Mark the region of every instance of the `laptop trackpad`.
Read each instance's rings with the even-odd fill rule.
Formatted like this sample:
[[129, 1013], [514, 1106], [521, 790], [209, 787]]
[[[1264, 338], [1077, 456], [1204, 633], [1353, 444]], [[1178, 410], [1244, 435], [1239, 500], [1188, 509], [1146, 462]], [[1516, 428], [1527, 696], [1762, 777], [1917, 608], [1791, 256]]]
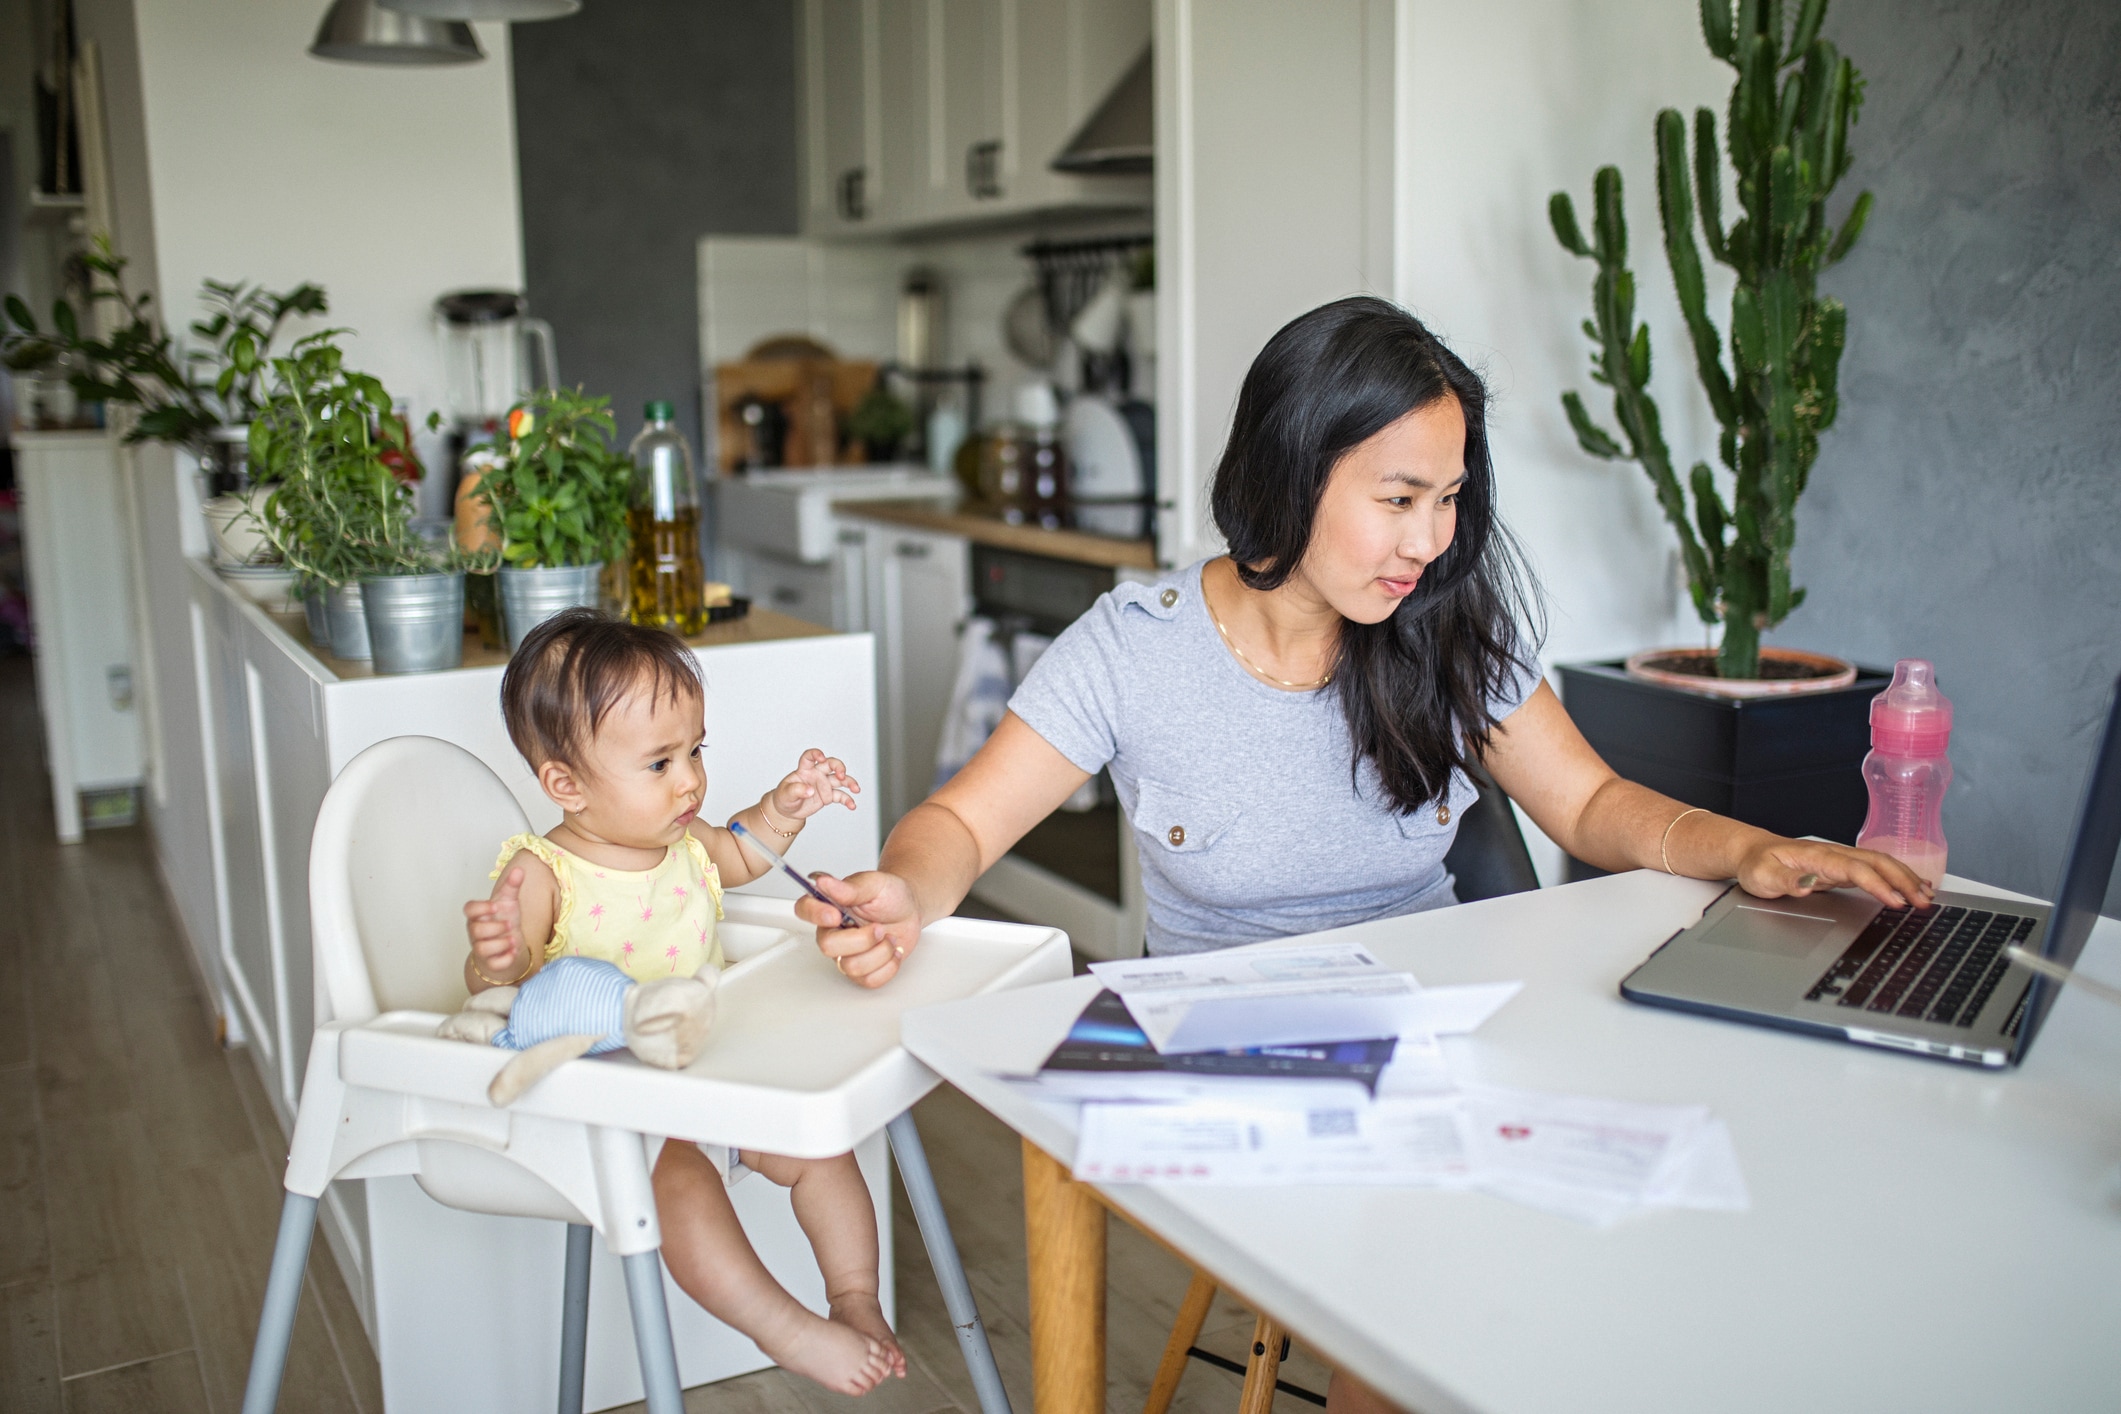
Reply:
[[1805, 957], [1838, 926], [1835, 920], [1739, 905], [1708, 931], [1703, 941], [1792, 957]]

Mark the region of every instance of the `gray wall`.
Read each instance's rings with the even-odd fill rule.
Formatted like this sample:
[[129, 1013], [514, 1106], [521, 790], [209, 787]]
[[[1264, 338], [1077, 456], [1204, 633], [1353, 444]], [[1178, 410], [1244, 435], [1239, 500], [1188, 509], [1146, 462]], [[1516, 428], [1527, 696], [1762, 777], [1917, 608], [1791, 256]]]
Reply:
[[[1851, 309], [1839, 423], [1827, 438], [1800, 514], [1795, 569], [1811, 598], [1774, 637], [1883, 665], [1900, 656], [1931, 657], [1958, 712], [1951, 754], [1957, 774], [1945, 815], [1953, 871], [2047, 897], [2121, 658], [2121, 171], [2121, 6], [2066, 0], [1848, 0], [1831, 11], [1827, 30], [1870, 80], [1847, 190], [1874, 189], [1878, 208], [1858, 249], [1822, 282]], [[2121, 916], [2121, 888], [2113, 889], [2104, 911]]]
[[670, 399], [697, 454], [700, 446], [695, 242], [709, 233], [793, 233], [797, 227], [797, 125], [794, 8], [787, 0], [592, 0], [571, 18], [512, 27], [513, 65], [527, 284], [533, 312], [554, 324], [563, 380], [611, 398], [622, 443], [636, 432], [645, 400]]

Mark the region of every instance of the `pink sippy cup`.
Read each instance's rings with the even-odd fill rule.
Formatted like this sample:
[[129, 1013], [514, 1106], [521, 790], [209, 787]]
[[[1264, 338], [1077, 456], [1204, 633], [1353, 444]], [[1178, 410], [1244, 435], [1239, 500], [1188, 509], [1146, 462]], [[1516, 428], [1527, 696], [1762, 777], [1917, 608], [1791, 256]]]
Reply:
[[1868, 814], [1856, 846], [1895, 856], [1933, 887], [1940, 883], [1946, 867], [1947, 845], [1941, 826], [1941, 808], [1953, 771], [1946, 754], [1953, 718], [1953, 706], [1936, 687], [1933, 664], [1921, 659], [1904, 659], [1897, 662], [1891, 686], [1871, 701], [1872, 749], [1861, 765], [1869, 796]]

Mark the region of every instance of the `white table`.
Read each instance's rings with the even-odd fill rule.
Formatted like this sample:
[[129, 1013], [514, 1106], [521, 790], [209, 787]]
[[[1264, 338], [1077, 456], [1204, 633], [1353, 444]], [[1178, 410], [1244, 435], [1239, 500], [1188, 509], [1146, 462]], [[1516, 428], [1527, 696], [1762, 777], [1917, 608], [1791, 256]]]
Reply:
[[[2121, 1402], [2121, 1014], [2066, 989], [2022, 1068], [1996, 1073], [1629, 1004], [1616, 991], [1623, 976], [1718, 894], [1713, 884], [1639, 872], [1336, 931], [1431, 984], [1524, 979], [1526, 989], [1475, 1035], [1444, 1042], [1460, 1078], [1645, 1101], [1706, 1103], [1730, 1124], [1753, 1201], [1750, 1213], [1657, 1212], [1604, 1232], [1483, 1194], [1414, 1189], [1102, 1186], [1097, 1194], [1338, 1365], [1417, 1411], [1733, 1411], [2113, 1409]], [[1040, 1060], [1098, 986], [1088, 977], [910, 1012], [902, 1035], [909, 1051], [1063, 1165], [1074, 1156], [1074, 1111], [1028, 1100], [992, 1076]], [[1096, 1366], [1039, 1387], [1038, 1413], [1103, 1408], [1102, 1349], [1084, 1346], [1088, 1266], [1102, 1279], [1102, 1227], [1070, 1219], [1058, 1168], [1034, 1176], [1028, 1147], [1027, 1220], [1051, 1252], [1054, 1231], [1069, 1227], [1079, 1245], [1041, 1300], [1039, 1263], [1033, 1262], [1034, 1337]], [[2121, 924], [2102, 919], [2081, 962], [2092, 975], [2121, 978]]]

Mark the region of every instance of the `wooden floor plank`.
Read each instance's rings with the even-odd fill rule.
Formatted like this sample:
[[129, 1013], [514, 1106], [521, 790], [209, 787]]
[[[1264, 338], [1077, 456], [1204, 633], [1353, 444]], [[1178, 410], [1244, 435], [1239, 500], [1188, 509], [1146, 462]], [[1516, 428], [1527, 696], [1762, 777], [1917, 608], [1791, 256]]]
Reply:
[[167, 1257], [173, 1237], [191, 1225], [189, 1219], [179, 1221], [163, 1200], [154, 1161], [137, 1118], [130, 1110], [64, 1122], [46, 1118], [43, 1127], [52, 1280], [63, 1282], [91, 1274], [104, 1267]]
[[56, 1284], [54, 1292], [61, 1371], [66, 1378], [192, 1349], [193, 1341], [176, 1275], [169, 1266], [135, 1261], [106, 1265], [89, 1274]]
[[56, 1414], [63, 1408], [51, 1290], [44, 1282], [25, 1282], [0, 1288], [0, 1408], [11, 1414]]
[[198, 1365], [189, 1351], [69, 1380], [65, 1384], [65, 1408], [68, 1414], [213, 1414], [200, 1377]]
[[0, 1071], [0, 1286], [48, 1279], [50, 1268], [42, 1151], [34, 1094], [34, 1074], [27, 1063]]

